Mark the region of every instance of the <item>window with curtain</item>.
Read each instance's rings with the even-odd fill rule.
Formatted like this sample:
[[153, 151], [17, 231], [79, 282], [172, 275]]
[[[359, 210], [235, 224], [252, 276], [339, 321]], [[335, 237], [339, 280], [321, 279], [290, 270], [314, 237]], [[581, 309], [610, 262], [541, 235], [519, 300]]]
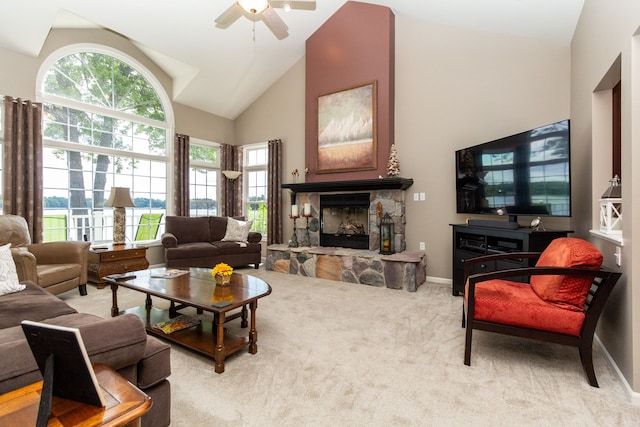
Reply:
[[216, 144], [191, 138], [189, 149], [190, 153], [189, 189], [190, 201], [190, 216], [214, 216], [219, 215], [218, 203], [219, 197], [220, 169], [220, 152], [219, 148]]
[[265, 240], [267, 235], [267, 223], [268, 165], [268, 147], [266, 143], [248, 145], [244, 147], [244, 162], [243, 181], [247, 219], [253, 220], [252, 231], [256, 231], [261, 233]]
[[132, 241], [142, 214], [167, 213], [167, 174], [172, 136], [166, 113], [167, 98], [151, 74], [133, 60], [116, 52], [106, 53], [99, 51], [79, 51], [64, 55], [47, 65], [39, 85], [43, 104], [44, 162], [44, 209], [43, 226], [45, 235], [54, 236], [51, 240], [110, 240], [113, 234], [113, 209], [102, 207], [113, 187], [129, 187], [135, 207], [126, 209], [127, 220], [126, 239]]

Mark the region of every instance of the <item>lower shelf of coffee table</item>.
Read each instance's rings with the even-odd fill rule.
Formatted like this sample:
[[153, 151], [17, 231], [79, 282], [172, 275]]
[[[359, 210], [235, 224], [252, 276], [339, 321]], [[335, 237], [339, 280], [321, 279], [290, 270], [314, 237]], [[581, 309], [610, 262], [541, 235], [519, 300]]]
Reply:
[[[134, 308], [128, 309], [120, 313], [131, 313], [140, 317], [145, 324], [147, 331], [152, 334], [159, 337], [179, 344], [193, 350], [213, 358], [216, 344], [216, 335], [214, 335], [213, 321], [203, 321], [198, 325], [174, 332], [170, 334], [166, 334], [153, 326], [159, 323], [170, 319], [169, 310], [165, 309], [161, 309], [153, 307], [149, 310], [144, 306], [140, 306]], [[224, 357], [248, 347], [249, 341], [248, 337], [243, 337], [231, 334], [225, 327], [224, 342]]]

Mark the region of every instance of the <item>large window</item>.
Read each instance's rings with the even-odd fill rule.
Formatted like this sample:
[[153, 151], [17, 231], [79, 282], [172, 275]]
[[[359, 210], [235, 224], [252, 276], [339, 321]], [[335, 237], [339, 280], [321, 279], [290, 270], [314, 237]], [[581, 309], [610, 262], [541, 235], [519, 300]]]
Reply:
[[219, 147], [205, 141], [197, 141], [192, 139], [190, 143], [190, 165], [189, 184], [190, 206], [190, 216], [214, 216], [218, 215], [218, 191], [220, 179], [219, 156]]
[[268, 149], [267, 144], [260, 144], [246, 145], [244, 155], [244, 170], [245, 204], [247, 209], [247, 219], [253, 220], [252, 231], [259, 231], [266, 239], [267, 231], [267, 204], [268, 178], [267, 174], [268, 170]]
[[143, 214], [167, 214], [167, 173], [169, 160], [171, 127], [167, 120], [166, 97], [150, 75], [132, 59], [98, 51], [76, 51], [47, 62], [39, 80], [39, 84], [43, 105], [44, 161], [44, 214], [43, 223], [45, 240], [72, 240], [109, 241], [113, 234], [113, 209], [103, 207], [112, 187], [129, 187], [135, 207], [126, 209], [127, 219], [126, 238], [130, 241], [136, 240], [136, 231]]

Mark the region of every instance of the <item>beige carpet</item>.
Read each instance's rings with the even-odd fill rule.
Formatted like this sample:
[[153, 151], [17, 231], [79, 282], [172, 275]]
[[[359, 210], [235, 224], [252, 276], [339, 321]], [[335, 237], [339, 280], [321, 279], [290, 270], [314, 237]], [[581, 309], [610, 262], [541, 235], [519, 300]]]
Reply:
[[[583, 373], [576, 349], [479, 332], [475, 333], [471, 367], [463, 365], [464, 330], [460, 326], [461, 297], [453, 297], [448, 285], [426, 283], [415, 293], [287, 275], [248, 268], [241, 271], [262, 277], [273, 286], [272, 295], [260, 300], [257, 313], [258, 353], [254, 355], [242, 352], [227, 359], [225, 374], [215, 374], [212, 360], [177, 346], [172, 348], [172, 426], [428, 426], [507, 425], [530, 426], [640, 426], [640, 408], [628, 403], [621, 384], [597, 347], [594, 357], [600, 389], [590, 387]], [[75, 290], [62, 296], [78, 310], [109, 317], [111, 301], [110, 290], [89, 287], [89, 295], [81, 298]], [[126, 290], [119, 292], [120, 309], [144, 303], [142, 294]], [[233, 323], [239, 329], [239, 319]]]

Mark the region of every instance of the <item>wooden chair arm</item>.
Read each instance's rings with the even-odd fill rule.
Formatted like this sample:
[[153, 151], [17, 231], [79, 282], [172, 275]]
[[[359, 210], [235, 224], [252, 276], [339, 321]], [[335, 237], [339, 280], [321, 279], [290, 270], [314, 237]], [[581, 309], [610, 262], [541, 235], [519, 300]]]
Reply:
[[479, 263], [486, 263], [494, 261], [502, 260], [515, 259], [534, 259], [539, 258], [541, 252], [513, 252], [509, 253], [505, 253], [486, 255], [470, 258], [464, 260], [464, 273], [465, 281], [471, 274], [471, 270], [473, 266]]

